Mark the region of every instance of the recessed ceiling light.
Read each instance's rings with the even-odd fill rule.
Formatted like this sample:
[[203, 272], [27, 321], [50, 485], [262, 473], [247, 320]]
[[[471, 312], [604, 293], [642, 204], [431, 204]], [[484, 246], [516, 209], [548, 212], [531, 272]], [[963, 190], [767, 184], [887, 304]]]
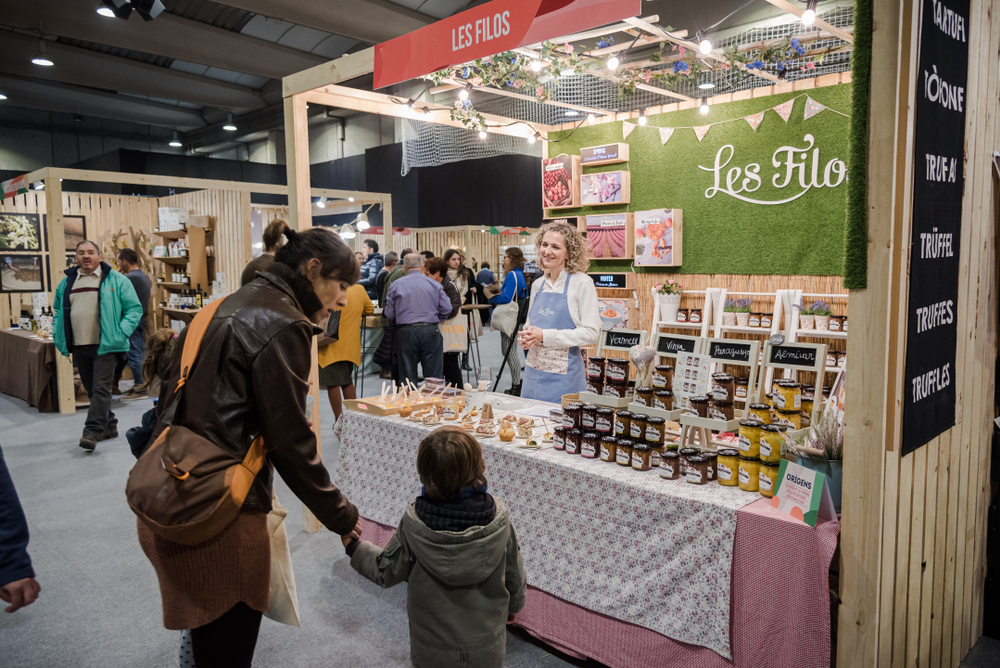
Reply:
[[566, 116], [569, 116], [574, 117], [579, 115], [579, 112], [575, 110], [567, 110], [565, 113]]
[[110, 8], [101, 6], [96, 10], [98, 14], [104, 17], [112, 18], [116, 17], [114, 13]]
[[41, 66], [52, 66], [55, 64], [46, 57], [44, 40], [39, 40], [39, 46], [38, 55], [32, 59], [31, 63]]
[[225, 125], [223, 126], [223, 130], [232, 132], [237, 130], [237, 126], [233, 122], [233, 118], [231, 112], [227, 116], [227, 120]]
[[0, 100], [6, 100], [7, 98], [7, 96], [1, 93], [0, 94]]

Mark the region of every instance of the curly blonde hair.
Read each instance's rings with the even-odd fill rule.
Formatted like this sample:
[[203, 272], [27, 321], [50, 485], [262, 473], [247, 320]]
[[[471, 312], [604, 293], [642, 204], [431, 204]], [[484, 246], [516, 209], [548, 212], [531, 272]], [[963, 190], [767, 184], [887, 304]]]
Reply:
[[567, 273], [585, 273], [589, 267], [589, 261], [587, 257], [587, 249], [585, 241], [575, 226], [561, 221], [544, 224], [536, 235], [535, 244], [540, 251], [543, 238], [547, 232], [557, 232], [562, 235], [567, 249], [567, 257], [565, 266]]

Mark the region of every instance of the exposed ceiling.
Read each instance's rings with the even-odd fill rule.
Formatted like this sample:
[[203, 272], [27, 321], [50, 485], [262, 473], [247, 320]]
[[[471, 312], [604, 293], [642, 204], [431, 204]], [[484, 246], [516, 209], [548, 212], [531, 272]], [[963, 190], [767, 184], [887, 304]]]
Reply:
[[[228, 113], [256, 128], [281, 105], [280, 78], [406, 33], [485, 1], [475, 0], [162, 0], [167, 9], [152, 22], [104, 17], [96, 13], [101, 0], [0, 0], [0, 92], [8, 96], [3, 105], [137, 123], [191, 134], [191, 145], [205, 145], [221, 139], [243, 139], [220, 131]], [[677, 0], [643, 0], [642, 15], [659, 14], [662, 25], [693, 32], [711, 25], [738, 10], [724, 25], [745, 22], [748, 16], [777, 11], [764, 0], [713, 0], [694, 4]], [[31, 64], [43, 39], [51, 68]]]

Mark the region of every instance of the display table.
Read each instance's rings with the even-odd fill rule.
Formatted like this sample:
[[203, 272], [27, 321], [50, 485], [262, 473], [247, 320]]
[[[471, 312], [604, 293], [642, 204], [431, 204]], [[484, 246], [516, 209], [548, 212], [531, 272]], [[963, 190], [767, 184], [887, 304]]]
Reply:
[[[661, 479], [656, 471], [642, 472], [549, 449], [533, 451], [488, 438], [482, 441], [490, 490], [508, 505], [524, 558], [529, 584], [528, 604], [516, 623], [549, 643], [575, 655], [591, 657], [612, 666], [665, 665], [828, 666], [830, 658], [828, 572], [840, 524], [829, 523], [813, 529], [778, 514], [757, 496], [714, 484], [703, 486]], [[347, 410], [335, 429], [342, 444], [336, 470], [337, 483], [370, 523], [364, 538], [384, 544], [407, 506], [421, 491], [414, 464], [418, 442], [433, 428], [394, 417], [378, 417]], [[487, 395], [491, 401], [511, 399], [502, 395]]]
[[55, 372], [56, 350], [53, 342], [37, 339], [32, 332], [20, 329], [10, 330], [0, 330], [0, 392], [17, 397], [38, 408], [39, 412], [52, 412], [56, 410], [56, 385]]

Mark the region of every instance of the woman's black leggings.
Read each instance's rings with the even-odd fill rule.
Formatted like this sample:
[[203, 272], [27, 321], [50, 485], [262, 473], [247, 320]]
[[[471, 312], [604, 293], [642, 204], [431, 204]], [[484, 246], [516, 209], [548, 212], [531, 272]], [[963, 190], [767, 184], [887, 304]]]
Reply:
[[256, 643], [263, 613], [252, 609], [243, 602], [237, 604], [219, 618], [205, 625], [191, 630], [193, 656], [196, 668], [251, 668]]

